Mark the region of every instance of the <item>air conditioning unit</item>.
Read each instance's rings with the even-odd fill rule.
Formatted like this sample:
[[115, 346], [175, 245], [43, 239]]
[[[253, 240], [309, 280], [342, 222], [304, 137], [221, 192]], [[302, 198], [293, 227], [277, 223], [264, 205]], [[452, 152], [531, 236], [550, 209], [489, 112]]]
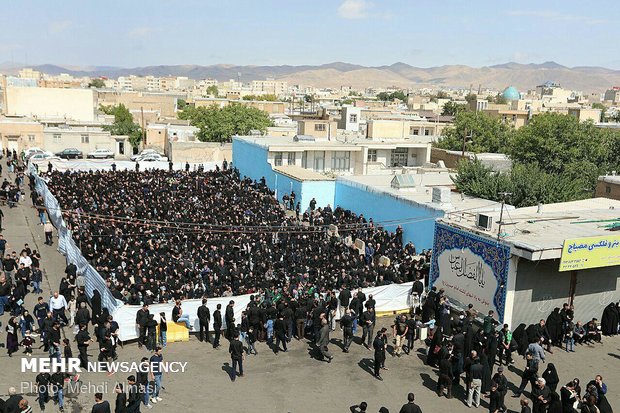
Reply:
[[477, 227], [483, 229], [487, 231], [491, 231], [493, 218], [491, 215], [481, 214], [476, 214], [476, 219], [475, 223]]

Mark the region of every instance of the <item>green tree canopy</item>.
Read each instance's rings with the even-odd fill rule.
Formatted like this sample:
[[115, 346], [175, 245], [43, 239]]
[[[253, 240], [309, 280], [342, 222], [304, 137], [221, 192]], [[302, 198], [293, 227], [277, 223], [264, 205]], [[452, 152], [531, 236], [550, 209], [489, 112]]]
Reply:
[[460, 112], [468, 110], [467, 106], [463, 104], [459, 104], [453, 101], [449, 101], [444, 104], [442, 112], [442, 115], [452, 116], [456, 116], [458, 112]]
[[179, 119], [189, 120], [192, 125], [199, 128], [198, 138], [202, 141], [219, 142], [224, 142], [229, 141], [233, 135], [246, 135], [252, 130], [259, 130], [263, 132], [272, 124], [267, 113], [258, 109], [235, 103], [222, 108], [215, 105], [208, 107], [187, 107], [182, 111], [178, 112]]
[[393, 101], [396, 99], [398, 99], [402, 101], [406, 101], [407, 97], [403, 91], [396, 91], [391, 93], [385, 92], [381, 92], [376, 95], [377, 100], [382, 101]]
[[522, 164], [515, 164], [510, 171], [499, 173], [483, 165], [478, 159], [471, 161], [464, 160], [459, 163], [457, 176], [453, 179], [458, 190], [468, 195], [500, 202], [505, 192], [510, 193], [505, 199], [507, 203], [516, 207], [525, 207], [539, 204], [564, 202], [591, 197], [591, 191], [588, 186], [585, 178], [574, 179], [567, 174], [556, 174], [545, 172], [536, 165]]
[[484, 152], [503, 153], [507, 150], [513, 135], [513, 129], [500, 121], [483, 112], [459, 111], [452, 127], [444, 129], [443, 134], [436, 146], [440, 148], [451, 150], [462, 150], [464, 136], [467, 136], [466, 150], [477, 153]]
[[109, 131], [113, 135], [127, 135], [131, 146], [137, 148], [140, 144], [142, 140], [142, 129], [138, 124], [134, 122], [131, 114], [127, 108], [123, 104], [107, 106], [101, 105], [100, 109], [103, 113], [114, 116], [114, 120], [113, 124], [104, 126], [103, 129]]
[[252, 94], [250, 95], [246, 95], [241, 99], [248, 101], [277, 101], [277, 96], [273, 94], [257, 95]]
[[101, 88], [105, 87], [105, 83], [104, 83], [103, 79], [99, 78], [93, 78], [88, 85], [89, 88]]
[[207, 88], [206, 90], [207, 94], [212, 95], [217, 98], [219, 95], [219, 91], [217, 86], [216, 85], [212, 85], [208, 87]]

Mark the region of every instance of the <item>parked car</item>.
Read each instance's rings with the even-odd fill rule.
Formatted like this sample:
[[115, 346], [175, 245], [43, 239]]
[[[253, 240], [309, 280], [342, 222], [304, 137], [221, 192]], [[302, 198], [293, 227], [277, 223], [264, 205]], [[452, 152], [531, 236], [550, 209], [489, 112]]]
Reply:
[[150, 153], [148, 154], [142, 155], [135, 159], [136, 162], [168, 162], [168, 158], [164, 156], [162, 156], [156, 153]]
[[42, 152], [44, 153], [36, 153], [32, 155], [31, 155], [29, 159], [33, 161], [52, 160], [59, 160], [60, 158], [51, 153], [47, 152]]
[[92, 159], [106, 159], [111, 158], [113, 159], [115, 155], [113, 151], [109, 149], [98, 149], [96, 150], [87, 154], [87, 158]]
[[130, 158], [131, 161], [136, 161], [137, 159], [141, 157], [149, 154], [153, 154], [162, 156], [157, 150], [153, 149], [144, 149], [138, 154], [132, 155]]
[[32, 155], [39, 153], [45, 153], [45, 151], [37, 147], [31, 147], [33, 148], [26, 149], [24, 152], [25, 159], [29, 159]]
[[83, 153], [79, 150], [75, 148], [67, 148], [62, 151], [57, 153], [56, 152], [56, 156], [63, 159], [79, 159], [83, 158]]

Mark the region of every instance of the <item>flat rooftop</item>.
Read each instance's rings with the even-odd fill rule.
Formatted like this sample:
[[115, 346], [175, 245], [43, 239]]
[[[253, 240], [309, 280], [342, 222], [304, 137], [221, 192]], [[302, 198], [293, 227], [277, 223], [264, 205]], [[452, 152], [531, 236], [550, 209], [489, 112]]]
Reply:
[[306, 148], [327, 148], [337, 150], [362, 151], [362, 146], [382, 147], [391, 148], [395, 146], [408, 147], [425, 147], [433, 140], [428, 136], [424, 136], [419, 139], [390, 139], [388, 138], [382, 139], [350, 138], [345, 141], [345, 138], [341, 136], [335, 137], [330, 140], [323, 138], [316, 138], [313, 140], [300, 140], [296, 141], [294, 137], [272, 136], [235, 136], [234, 139], [238, 139], [271, 150], [277, 150], [302, 151]]
[[603, 175], [605, 176], [600, 176], [598, 177], [598, 181], [600, 181], [613, 184], [620, 184], [620, 175]]
[[327, 176], [309, 169], [303, 168], [298, 166], [290, 165], [285, 166], [281, 166], [273, 167], [273, 170], [278, 172], [284, 175], [298, 180], [305, 181], [332, 181], [335, 179], [333, 177]]
[[[593, 198], [577, 201], [542, 205], [539, 213], [537, 206], [510, 210], [504, 209], [500, 238], [502, 242], [512, 247], [512, 253], [532, 261], [560, 258], [565, 240], [570, 239], [615, 234], [606, 227], [615, 221], [620, 223], [620, 201], [606, 198]], [[493, 225], [490, 231], [483, 230], [475, 226], [474, 216], [454, 214], [440, 220], [450, 225], [474, 233], [494, 239], [498, 238], [499, 218], [499, 210], [489, 214], [493, 216]]]
[[[499, 211], [501, 204], [497, 202], [469, 196], [455, 192], [451, 192], [450, 203], [444, 203], [432, 202], [432, 187], [447, 187], [452, 190], [454, 186], [451, 177], [455, 175], [446, 171], [436, 172], [426, 172], [411, 174], [415, 183], [415, 188], [400, 189], [392, 188], [391, 182], [395, 175], [373, 175], [339, 176], [336, 180], [348, 185], [358, 187], [367, 191], [384, 194], [412, 204], [447, 213], [455, 213], [461, 211], [466, 211], [473, 214], [474, 211], [483, 212]], [[515, 209], [509, 205], [504, 207]]]

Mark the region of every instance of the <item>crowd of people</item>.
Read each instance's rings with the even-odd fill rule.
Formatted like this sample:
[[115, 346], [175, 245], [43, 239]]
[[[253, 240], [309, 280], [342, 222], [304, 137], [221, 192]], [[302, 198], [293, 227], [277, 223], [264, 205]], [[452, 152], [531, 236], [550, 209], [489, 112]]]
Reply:
[[[589, 381], [582, 392], [579, 379], [575, 378], [559, 389], [560, 377], [553, 363], [548, 363], [545, 369], [541, 366], [546, 360], [546, 353], [553, 353], [553, 348], [563, 349], [567, 352], [574, 352], [575, 345], [601, 343], [601, 331], [595, 318], [583, 325], [579, 322], [574, 323], [574, 307], [566, 303], [562, 308], [555, 308], [547, 318], [529, 326], [523, 323], [512, 331], [507, 324], [500, 326], [495, 319], [493, 310], [483, 317], [470, 305], [468, 309], [460, 314], [442, 312], [442, 304], [445, 300], [442, 290], [438, 291], [433, 287], [419, 313], [424, 321], [430, 319], [438, 321], [426, 340], [427, 348], [426, 364], [437, 368], [437, 395], [452, 398], [456, 387], [462, 387], [464, 400], [468, 407], [478, 407], [482, 396], [489, 398], [489, 413], [506, 412], [505, 400], [509, 387], [513, 387], [513, 397], [521, 398], [522, 412], [547, 413], [611, 413], [612, 409], [606, 397], [607, 387], [600, 375]], [[514, 353], [525, 361], [519, 386], [509, 383], [504, 374], [504, 368], [514, 368]], [[606, 328], [602, 331], [607, 335], [618, 334], [618, 318], [607, 313], [618, 311], [618, 304], [613, 303], [605, 309]], [[528, 384], [531, 384], [530, 399], [522, 398]], [[475, 318], [483, 320], [481, 328], [476, 328]]]
[[[236, 169], [220, 168], [207, 172], [181, 171], [53, 172], [48, 184], [66, 214], [65, 219], [84, 255], [107, 281], [114, 295], [130, 304], [168, 302], [179, 299], [284, 291], [324, 293], [345, 285], [354, 288], [380, 285], [413, 280], [427, 262], [418, 258], [413, 244], [404, 245], [401, 227], [390, 233], [363, 217], [341, 208], [311, 208], [299, 219], [286, 213], [263, 182], [240, 179]], [[326, 235], [329, 224], [337, 225], [340, 239]], [[355, 243], [356, 239], [363, 241], [363, 247]]]

